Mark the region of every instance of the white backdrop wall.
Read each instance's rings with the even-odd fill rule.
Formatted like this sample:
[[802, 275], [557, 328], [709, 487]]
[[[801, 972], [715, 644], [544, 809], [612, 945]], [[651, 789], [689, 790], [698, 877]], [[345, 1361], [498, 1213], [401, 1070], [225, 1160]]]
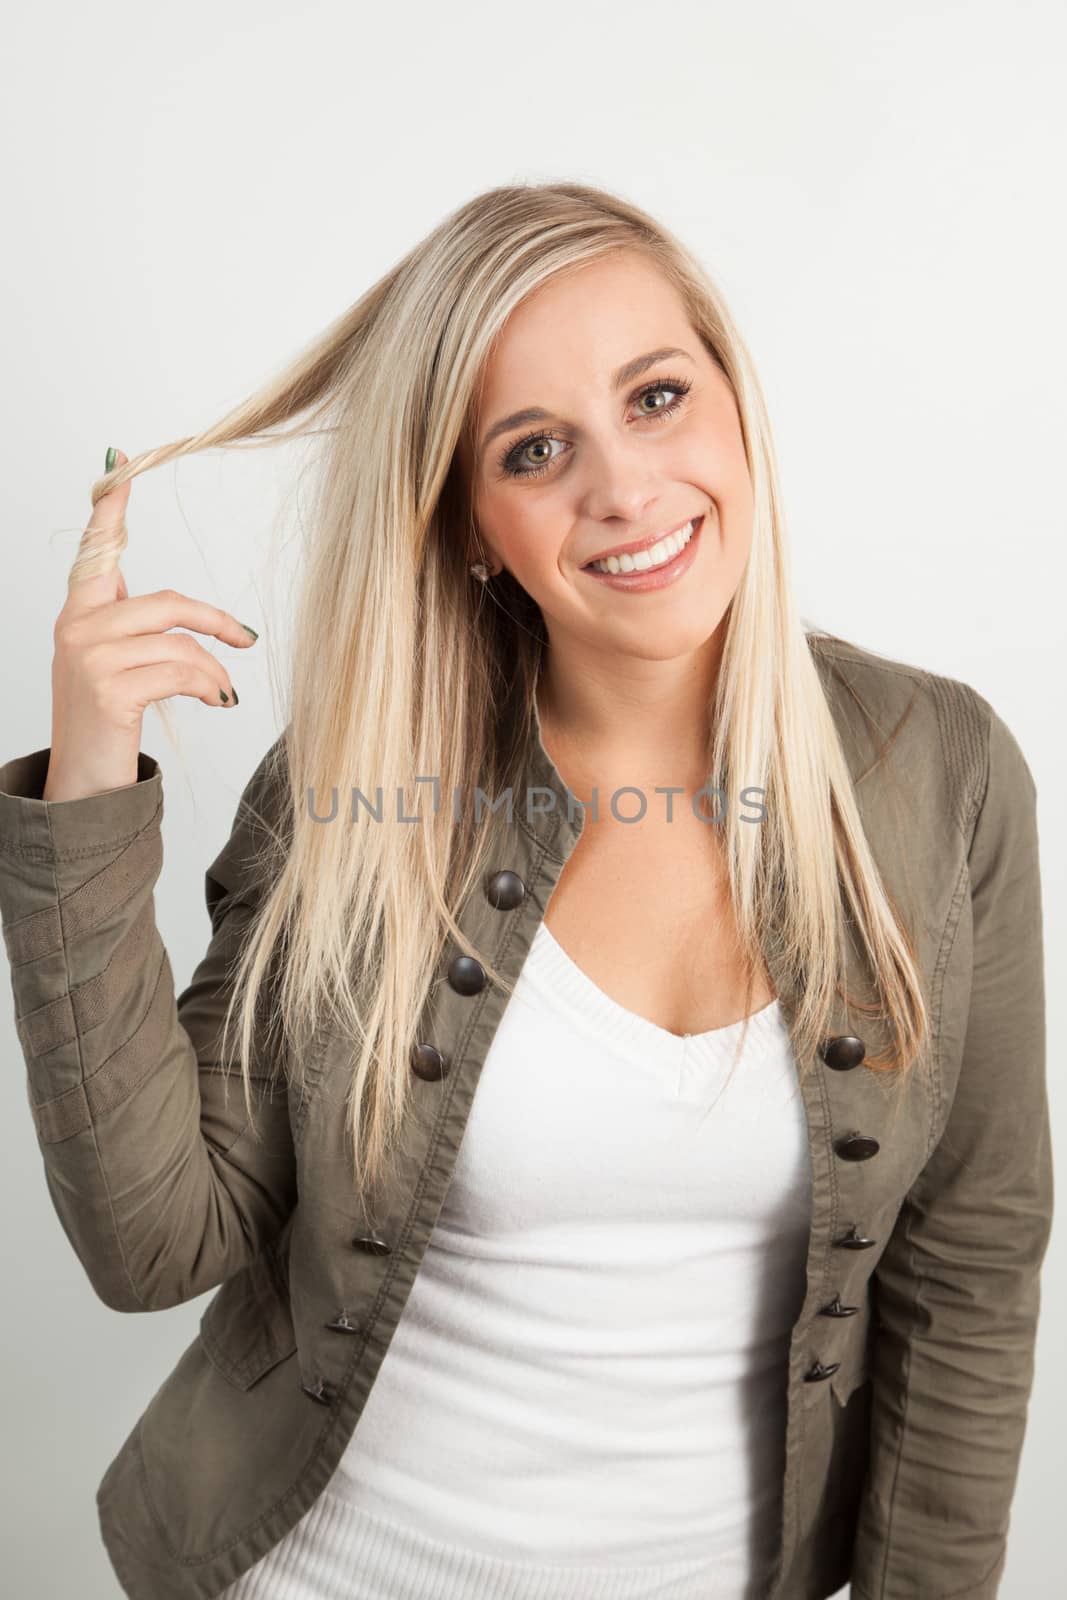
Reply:
[[[1063, 699], [1065, 627], [1063, 99], [1066, 12], [1055, 2], [724, 4], [716, 0], [516, 7], [462, 0], [449, 7], [229, 0], [90, 8], [65, 3], [8, 10], [0, 78], [3, 208], [4, 573], [2, 761], [50, 743], [51, 629], [108, 444], [133, 453], [196, 432], [257, 386], [457, 203], [493, 183], [566, 177], [603, 184], [646, 206], [694, 246], [725, 291], [757, 360], [777, 434], [801, 614], [876, 650], [971, 682], [1017, 734], [1039, 784], [1049, 985], [1049, 1077], [1058, 1138], [1064, 1138], [1064, 846], [1059, 820], [1065, 757], [1052, 729]], [[0, 1322], [5, 1484], [0, 1510], [5, 1590], [26, 1600], [107, 1600], [119, 1592], [96, 1530], [95, 1485], [135, 1418], [196, 1331], [202, 1301], [154, 1317], [120, 1317], [96, 1300], [51, 1210], [26, 1101], [12, 1008], [0, 1013], [6, 1313]], [[218, 603], [262, 631], [258, 647], [233, 659], [237, 711], [172, 701], [181, 750], [174, 751], [150, 713], [143, 743], [165, 768], [165, 859], [155, 903], [179, 989], [208, 942], [202, 871], [225, 837], [239, 791], [279, 727], [269, 664], [285, 661], [285, 591], [263, 587], [271, 530], [283, 529], [286, 561], [299, 520], [299, 453], [279, 450], [198, 457], [134, 482], [124, 571], [131, 593], [171, 586]], [[1048, 1254], [1034, 1398], [1013, 1516], [1003, 1600], [1058, 1593], [1067, 1572], [1061, 1525], [1067, 1326], [1062, 1229]]]

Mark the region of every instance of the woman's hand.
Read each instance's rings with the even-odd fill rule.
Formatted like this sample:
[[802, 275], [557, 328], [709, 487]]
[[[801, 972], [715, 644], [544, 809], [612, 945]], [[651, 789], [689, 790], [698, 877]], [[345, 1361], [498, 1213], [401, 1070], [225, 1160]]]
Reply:
[[[53, 692], [51, 756], [42, 798], [51, 801], [79, 798], [136, 783], [144, 711], [148, 703], [183, 694], [220, 708], [238, 703], [226, 669], [208, 649], [187, 633], [166, 631], [176, 627], [188, 628], [235, 646], [250, 646], [256, 637], [225, 610], [169, 589], [131, 599], [118, 565], [112, 571], [69, 583], [67, 599], [54, 625]], [[96, 530], [119, 526], [125, 515], [131, 484], [128, 480], [104, 495], [95, 505], [90, 523]], [[118, 451], [117, 465], [129, 459]]]

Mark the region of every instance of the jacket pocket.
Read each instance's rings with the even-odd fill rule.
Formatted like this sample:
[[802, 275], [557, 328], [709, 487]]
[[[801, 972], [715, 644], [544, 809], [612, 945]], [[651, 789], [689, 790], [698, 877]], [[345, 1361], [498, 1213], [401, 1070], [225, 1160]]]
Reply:
[[237, 1389], [248, 1390], [271, 1369], [296, 1351], [297, 1346], [287, 1287], [282, 1278], [275, 1244], [269, 1245], [246, 1266], [223, 1283], [202, 1315], [199, 1332], [202, 1346], [213, 1366]]

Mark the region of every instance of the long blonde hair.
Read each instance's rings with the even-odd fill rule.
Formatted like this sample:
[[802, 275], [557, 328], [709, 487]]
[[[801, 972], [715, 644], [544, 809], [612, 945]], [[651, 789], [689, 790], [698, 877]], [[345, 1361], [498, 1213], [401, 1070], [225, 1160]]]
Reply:
[[[511, 986], [457, 926], [456, 911], [485, 870], [487, 837], [455, 822], [448, 805], [424, 814], [419, 828], [381, 827], [363, 815], [344, 828], [315, 825], [306, 798], [328, 796], [340, 773], [358, 784], [366, 775], [435, 774], [443, 796], [482, 782], [497, 794], [518, 776], [546, 642], [540, 610], [507, 573], [492, 581], [502, 602], [495, 606], [468, 570], [477, 540], [459, 446], [468, 437], [488, 354], [510, 312], [547, 281], [618, 250], [643, 250], [679, 290], [697, 333], [734, 388], [754, 493], [752, 551], [730, 609], [711, 720], [711, 773], [740, 774], [768, 791], [767, 820], [748, 828], [726, 810], [723, 841], [740, 942], [751, 972], [760, 961], [760, 932], [774, 908], [788, 969], [804, 975], [795, 1026], [802, 1061], [817, 1048], [838, 987], [846, 907], [868, 961], [894, 1045], [873, 1067], [906, 1069], [928, 1040], [928, 1013], [913, 944], [885, 888], [864, 834], [846, 759], [792, 594], [775, 454], [762, 394], [749, 353], [715, 284], [683, 245], [642, 210], [613, 194], [580, 183], [493, 187], [448, 215], [272, 382], [202, 433], [132, 458], [93, 485], [93, 504], [115, 484], [171, 459], [215, 446], [267, 444], [319, 431], [328, 439], [308, 523], [308, 556], [297, 597], [285, 729], [262, 766], [277, 781], [283, 813], [263, 817], [262, 894], [234, 975], [222, 1036], [224, 1058], [235, 1044], [251, 1115], [250, 1061], [263, 1055], [263, 1027], [276, 1027], [287, 1072], [299, 1081], [307, 1053], [296, 1045], [335, 1025], [356, 1041], [347, 1107], [355, 1190], [362, 1200], [384, 1179], [412, 1092], [411, 1049], [445, 942], [479, 958], [493, 982]], [[70, 580], [114, 566], [127, 539], [124, 527], [112, 539], [84, 541]]]

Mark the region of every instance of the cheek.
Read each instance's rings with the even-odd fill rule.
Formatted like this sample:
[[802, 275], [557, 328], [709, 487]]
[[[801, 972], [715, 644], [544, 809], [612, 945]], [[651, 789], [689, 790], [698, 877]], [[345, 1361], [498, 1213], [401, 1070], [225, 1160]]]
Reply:
[[688, 481], [707, 487], [718, 494], [720, 488], [724, 493], [737, 490], [740, 478], [747, 480], [747, 467], [739, 429], [717, 414], [713, 419], [697, 418], [692, 427], [679, 436], [676, 463]]
[[508, 569], [521, 579], [525, 574], [535, 580], [539, 574], [549, 578], [557, 570], [558, 556], [567, 522], [564, 513], [553, 511], [550, 495], [543, 492], [535, 496], [528, 496], [519, 491], [483, 494], [478, 503], [478, 524]]
[[557, 524], [543, 504], [536, 513], [514, 509], [508, 519], [505, 533], [499, 542], [507, 564], [518, 576], [527, 575], [535, 584], [539, 581], [550, 581], [557, 568], [561, 541]]
[[716, 430], [686, 444], [685, 460], [679, 463], [681, 473], [690, 483], [710, 496], [717, 504], [724, 527], [735, 537], [746, 539], [750, 533], [754, 505], [751, 482], [740, 429], [719, 426]]

